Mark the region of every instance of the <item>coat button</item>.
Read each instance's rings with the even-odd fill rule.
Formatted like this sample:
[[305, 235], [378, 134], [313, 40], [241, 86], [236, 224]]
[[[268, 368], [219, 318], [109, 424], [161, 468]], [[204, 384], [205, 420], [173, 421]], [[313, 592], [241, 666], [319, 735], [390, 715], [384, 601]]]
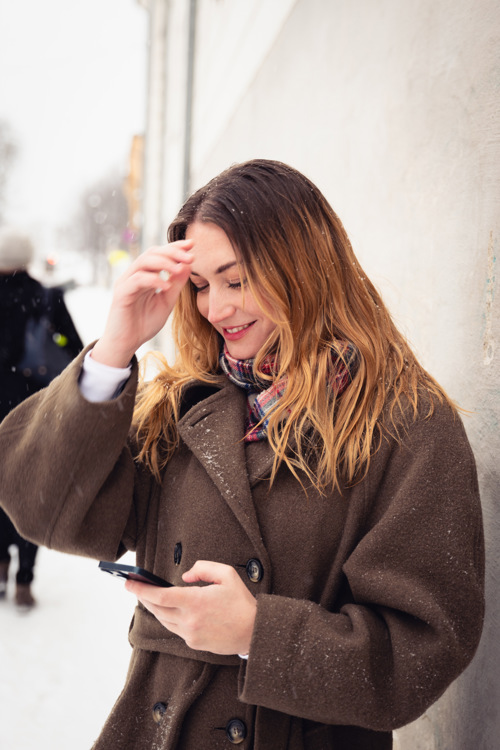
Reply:
[[247, 733], [247, 731], [245, 723], [239, 719], [232, 719], [227, 723], [226, 728], [226, 734], [228, 738], [232, 744], [239, 744], [245, 740]]
[[156, 723], [160, 723], [167, 709], [167, 705], [162, 702], [158, 702], [154, 704], [152, 711], [153, 718]]
[[248, 560], [246, 564], [246, 572], [248, 577], [250, 581], [254, 583], [258, 583], [262, 579], [264, 574], [264, 569], [259, 559], [253, 558]]
[[174, 551], [174, 561], [175, 565], [179, 565], [181, 561], [182, 555], [182, 546], [181, 542], [179, 542], [175, 544]]

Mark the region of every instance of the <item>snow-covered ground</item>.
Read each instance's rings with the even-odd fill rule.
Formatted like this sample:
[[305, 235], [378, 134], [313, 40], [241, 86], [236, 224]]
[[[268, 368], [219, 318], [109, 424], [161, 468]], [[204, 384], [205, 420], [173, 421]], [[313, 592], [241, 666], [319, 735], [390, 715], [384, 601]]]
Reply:
[[[35, 569], [35, 580], [32, 588], [38, 604], [26, 614], [18, 612], [13, 601], [15, 582], [11, 581], [8, 597], [0, 602], [0, 749], [9, 750], [87, 750], [91, 747], [123, 685], [131, 650], [127, 640], [128, 625], [132, 616], [135, 600], [125, 589], [122, 581], [100, 571], [95, 561], [40, 548]], [[128, 555], [123, 559], [133, 563], [133, 556]]]

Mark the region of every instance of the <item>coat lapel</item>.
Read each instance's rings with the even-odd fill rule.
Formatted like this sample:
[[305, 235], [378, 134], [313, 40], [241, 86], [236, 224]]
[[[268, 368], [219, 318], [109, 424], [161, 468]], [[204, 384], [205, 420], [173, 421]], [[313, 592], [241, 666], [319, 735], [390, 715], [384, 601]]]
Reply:
[[[261, 535], [253, 500], [247, 470], [244, 438], [244, 428], [247, 406], [245, 392], [228, 382], [222, 388], [192, 407], [178, 423], [179, 434], [188, 447], [201, 463], [261, 556], [267, 558]], [[258, 460], [258, 466], [260, 477], [266, 460]]]

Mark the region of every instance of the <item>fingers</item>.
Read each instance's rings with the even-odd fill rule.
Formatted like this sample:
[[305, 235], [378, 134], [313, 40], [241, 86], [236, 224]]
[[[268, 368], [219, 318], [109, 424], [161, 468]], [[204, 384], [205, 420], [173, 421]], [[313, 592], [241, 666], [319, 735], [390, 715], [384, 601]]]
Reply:
[[182, 286], [188, 278], [193, 260], [193, 256], [190, 250], [193, 244], [191, 240], [184, 240], [164, 246], [153, 246], [139, 256], [118, 280], [114, 289], [121, 295], [134, 295], [141, 291], [167, 291], [178, 283]]
[[183, 594], [187, 589], [176, 587], [163, 588], [148, 584], [145, 584], [127, 580], [125, 584], [125, 588], [137, 597], [138, 601], [168, 630], [185, 638], [185, 623], [188, 616], [185, 606], [186, 602]]
[[126, 588], [169, 630], [184, 639], [188, 646], [196, 650], [206, 650], [221, 654], [248, 653], [254, 625], [256, 610], [256, 599], [248, 590], [235, 569], [228, 565], [207, 561], [199, 561], [182, 577], [186, 583], [202, 581], [213, 585], [203, 586], [186, 586], [167, 588], [160, 588], [145, 584], [127, 581]]
[[193, 256], [190, 250], [193, 243], [189, 239], [159, 247], [152, 247], [137, 258], [115, 283], [112, 303], [108, 315], [104, 331], [93, 352], [97, 361], [116, 367], [126, 365], [140, 346], [153, 338], [164, 325], [170, 315], [183, 286], [189, 277]]
[[[192, 589], [174, 586], [166, 588], [159, 587], [131, 580], [127, 580], [125, 584], [126, 589], [140, 598], [165, 606], [178, 607], [183, 606], [185, 599], [185, 594]], [[210, 561], [198, 560], [191, 569], [183, 574], [182, 578], [185, 583], [191, 583], [202, 582], [212, 584], [228, 584], [235, 578], [241, 580], [234, 568], [226, 564]]]
[[193, 255], [190, 251], [193, 244], [191, 240], [185, 240], [163, 246], [153, 246], [140, 255], [131, 265], [123, 275], [125, 278], [133, 276], [138, 271], [146, 271], [158, 274], [164, 270], [170, 275], [175, 274], [183, 270], [183, 266], [190, 266], [193, 260]]
[[193, 583], [201, 581], [208, 583], [221, 584], [227, 581], [233, 574], [237, 575], [235, 570], [230, 566], [220, 563], [209, 561], [200, 560], [195, 563], [191, 569], [183, 574], [182, 579], [187, 583]]
[[[165, 588], [128, 579], [125, 583], [125, 588], [142, 601], [147, 601], [153, 604], [164, 606], [168, 606], [170, 605], [163, 602], [169, 601], [171, 607], [177, 606], [174, 602], [176, 592], [179, 588], [174, 586]], [[165, 594], [170, 595], [166, 600]]]

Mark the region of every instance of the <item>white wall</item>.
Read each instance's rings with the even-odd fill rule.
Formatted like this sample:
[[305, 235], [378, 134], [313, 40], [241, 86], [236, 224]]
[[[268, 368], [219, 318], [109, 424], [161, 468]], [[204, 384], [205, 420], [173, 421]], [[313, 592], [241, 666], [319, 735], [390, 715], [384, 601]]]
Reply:
[[280, 0], [273, 2], [265, 0], [199, 0], [198, 4], [195, 76], [195, 113], [192, 148], [194, 164], [202, 164], [209, 159], [213, 150], [218, 144], [241, 99], [245, 96], [271, 50], [296, 0]]
[[[400, 326], [406, 331], [423, 362], [461, 405], [472, 411], [464, 420], [478, 461], [488, 549], [487, 618], [482, 644], [471, 667], [423, 719], [397, 734], [403, 750], [491, 750], [497, 746], [500, 729], [500, 655], [499, 642], [500, 596], [498, 590], [500, 537], [498, 463], [500, 444], [497, 260], [500, 216], [499, 61], [500, 8], [496, 0], [310, 0], [198, 0], [191, 185], [196, 188], [233, 162], [256, 157], [278, 158], [300, 169], [318, 184], [344, 222], [361, 263], [382, 292]], [[171, 87], [183, 72], [170, 66]], [[170, 0], [172, 16], [180, 0]], [[166, 222], [175, 213], [173, 201]], [[178, 26], [174, 34], [186, 33]]]

